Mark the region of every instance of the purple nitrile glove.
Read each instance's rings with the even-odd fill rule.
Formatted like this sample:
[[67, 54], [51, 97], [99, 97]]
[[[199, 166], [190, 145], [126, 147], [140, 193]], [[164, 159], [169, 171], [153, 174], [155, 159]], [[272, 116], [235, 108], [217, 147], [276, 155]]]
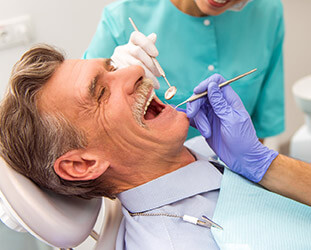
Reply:
[[214, 74], [199, 84], [194, 90], [195, 95], [208, 90], [208, 95], [197, 100], [187, 103], [187, 116], [205, 138], [209, 145], [220, 158], [231, 170], [246, 177], [248, 179], [255, 182], [259, 182], [266, 172], [271, 163], [279, 153], [269, 149], [259, 141], [249, 115], [239, 97], [229, 85], [221, 89], [217, 86], [226, 80], [219, 74]]
[[[181, 112], [186, 113], [186, 109], [180, 108], [176, 108], [177, 111]], [[172, 106], [173, 106], [173, 105], [172, 104]]]

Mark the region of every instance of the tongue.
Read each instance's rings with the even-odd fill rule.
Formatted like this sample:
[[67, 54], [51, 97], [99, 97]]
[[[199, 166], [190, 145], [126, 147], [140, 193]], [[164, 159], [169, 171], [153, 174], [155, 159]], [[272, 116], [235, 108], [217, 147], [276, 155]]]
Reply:
[[144, 117], [145, 120], [150, 120], [155, 118], [158, 114], [158, 113], [154, 108], [149, 106], [146, 113]]

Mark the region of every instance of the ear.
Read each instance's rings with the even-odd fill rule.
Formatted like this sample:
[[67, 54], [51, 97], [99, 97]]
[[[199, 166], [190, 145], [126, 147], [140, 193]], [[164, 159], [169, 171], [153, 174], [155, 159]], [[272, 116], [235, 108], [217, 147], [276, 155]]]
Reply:
[[90, 180], [95, 179], [101, 175], [107, 170], [110, 165], [110, 162], [103, 159], [97, 153], [91, 152], [86, 149], [78, 149], [76, 150], [72, 150], [59, 157], [54, 164], [54, 169], [58, 176], [66, 180], [74, 181], [85, 180]]

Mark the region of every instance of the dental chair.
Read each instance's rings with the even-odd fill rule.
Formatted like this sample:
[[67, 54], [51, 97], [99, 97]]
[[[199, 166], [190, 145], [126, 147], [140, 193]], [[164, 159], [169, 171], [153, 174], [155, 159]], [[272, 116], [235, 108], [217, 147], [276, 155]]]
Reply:
[[[18, 173], [8, 166], [4, 160], [0, 157], [0, 218], [2, 222], [12, 229], [19, 232], [28, 232], [41, 241], [51, 246], [62, 249], [72, 249], [76, 247], [86, 240], [90, 236], [96, 240], [94, 250], [111, 250], [115, 249], [115, 241], [118, 229], [122, 218], [121, 211], [121, 206], [118, 200], [114, 201], [105, 198], [99, 199], [86, 200], [58, 195], [41, 189], [27, 178]], [[99, 236], [93, 229], [99, 214], [102, 204], [104, 204], [104, 217]]]

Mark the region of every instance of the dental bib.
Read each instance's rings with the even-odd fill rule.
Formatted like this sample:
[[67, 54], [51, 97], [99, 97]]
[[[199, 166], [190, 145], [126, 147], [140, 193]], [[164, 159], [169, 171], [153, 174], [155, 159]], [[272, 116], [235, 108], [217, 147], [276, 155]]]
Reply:
[[268, 249], [279, 250], [311, 249], [311, 207], [268, 191], [257, 184], [251, 182], [225, 168], [225, 170], [221, 185], [220, 193], [213, 219], [225, 229], [221, 230], [212, 227], [212, 232], [215, 239], [220, 248], [226, 250], [250, 250], [257, 249], [264, 250]]

